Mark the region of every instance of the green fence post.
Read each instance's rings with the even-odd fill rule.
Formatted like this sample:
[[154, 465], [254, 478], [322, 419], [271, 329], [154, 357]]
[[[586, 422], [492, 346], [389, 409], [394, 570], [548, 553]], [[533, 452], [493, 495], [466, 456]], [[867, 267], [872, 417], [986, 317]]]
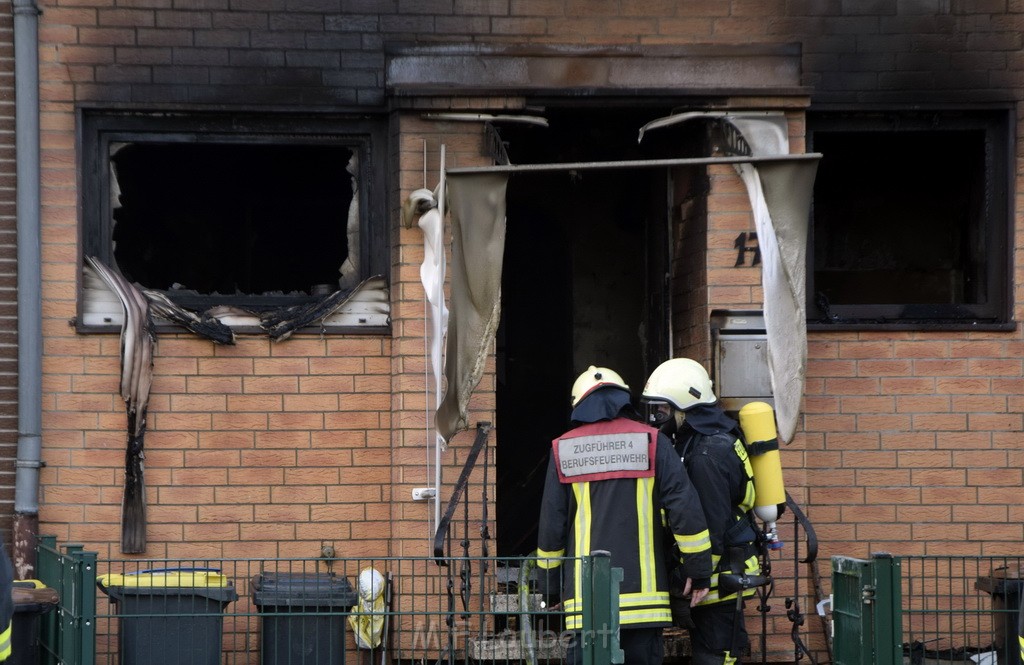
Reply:
[[40, 535], [37, 540], [36, 550], [37, 554], [37, 573], [38, 579], [48, 586], [53, 586], [55, 581], [55, 573], [57, 568], [56, 554], [56, 536], [50, 535]]
[[582, 596], [580, 607], [582, 612], [581, 621], [581, 629], [577, 646], [581, 651], [583, 665], [595, 665], [592, 640], [594, 619], [590, 604], [593, 591], [592, 586], [592, 556], [584, 556], [580, 562], [579, 571]]
[[79, 641], [77, 649], [80, 655], [79, 665], [95, 665], [96, 655], [96, 587], [97, 552], [83, 552], [77, 556], [76, 567], [77, 576], [80, 592], [77, 598], [78, 602], [75, 613], [78, 619], [78, 629], [76, 633]]
[[902, 644], [902, 603], [901, 560], [888, 553], [873, 553], [871, 562], [872, 582], [874, 589], [874, 603], [875, 607], [873, 632], [874, 636], [873, 650], [876, 655], [878, 665], [903, 665]]
[[83, 545], [69, 544], [62, 548], [59, 591], [62, 605], [59, 628], [58, 645], [59, 663], [70, 665], [81, 665], [78, 648], [79, 642], [77, 635], [77, 605], [76, 596], [81, 594], [80, 583], [76, 580], [77, 573], [74, 567], [75, 555], [83, 549]]
[[58, 646], [59, 662], [63, 665], [95, 665], [96, 583], [96, 574], [97, 552], [84, 552], [81, 544], [69, 544], [64, 546], [65, 553], [62, 557], [59, 592], [61, 597], [61, 610]]
[[583, 558], [581, 565], [582, 601], [582, 627], [580, 643], [584, 665], [621, 665], [624, 661], [624, 655], [620, 647], [619, 636], [619, 585], [623, 578], [622, 568], [611, 568], [610, 552], [598, 550]]
[[[56, 548], [56, 536], [50, 535], [43, 535], [38, 538], [36, 547], [37, 557], [37, 575], [39, 580], [48, 587], [55, 589], [59, 592], [60, 568], [59, 554]], [[40, 622], [40, 637], [41, 665], [57, 665], [58, 661], [56, 656], [58, 647], [59, 633], [58, 623], [64, 598], [58, 597], [58, 604], [55, 609], [42, 615]]]

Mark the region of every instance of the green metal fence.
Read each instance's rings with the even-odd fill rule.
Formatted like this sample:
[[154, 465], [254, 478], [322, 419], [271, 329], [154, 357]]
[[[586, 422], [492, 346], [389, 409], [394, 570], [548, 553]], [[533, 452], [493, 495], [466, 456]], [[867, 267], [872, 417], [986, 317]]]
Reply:
[[41, 662], [45, 665], [95, 665], [96, 622], [96, 585], [97, 553], [84, 551], [82, 545], [67, 545], [59, 549], [54, 536], [42, 536], [38, 548], [38, 572], [40, 581], [58, 591], [59, 603], [57, 608], [44, 614], [40, 621], [40, 642]]
[[868, 559], [832, 556], [832, 627], [834, 639], [834, 664], [839, 665], [897, 664], [920, 665], [943, 665], [947, 663], [974, 663], [978, 665], [1022, 665], [1018, 636], [1024, 581], [1024, 556], [896, 556], [877, 554]]
[[39, 547], [39, 580], [59, 592], [59, 607], [43, 616], [39, 644], [45, 665], [345, 665], [384, 665], [388, 663], [456, 663], [563, 662], [570, 638], [579, 637], [584, 665], [612, 665], [623, 661], [618, 642], [618, 588], [622, 569], [612, 568], [607, 552], [565, 562], [563, 569], [578, 564], [583, 587], [582, 633], [564, 631], [565, 615], [558, 606], [549, 607], [528, 574], [531, 560], [488, 557], [421, 558], [207, 559], [101, 560], [78, 545], [58, 546], [54, 537], [42, 537]]

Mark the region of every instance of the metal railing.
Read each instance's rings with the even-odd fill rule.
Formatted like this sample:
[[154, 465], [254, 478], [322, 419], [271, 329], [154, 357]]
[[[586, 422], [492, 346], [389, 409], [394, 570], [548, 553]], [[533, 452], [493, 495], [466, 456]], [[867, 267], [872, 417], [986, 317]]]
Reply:
[[917, 664], [927, 661], [995, 663], [1002, 665], [1019, 665], [1020, 661], [1017, 635], [1019, 611], [1024, 583], [1024, 556], [900, 556], [902, 567], [902, 619], [904, 655]]
[[[43, 537], [39, 546], [40, 580], [59, 591], [59, 607], [45, 615], [40, 636], [41, 663], [59, 665], [322, 665], [408, 663], [488, 663], [563, 661], [571, 634], [564, 630], [564, 612], [546, 607], [532, 588], [520, 589], [518, 571], [526, 569], [525, 559], [453, 558], [448, 564], [510, 573], [483, 576], [482, 586], [452, 607], [446, 577], [433, 558], [199, 559], [100, 560], [77, 545], [58, 547], [53, 537]], [[613, 639], [583, 639], [583, 661], [588, 665], [610, 665], [617, 650], [617, 582], [606, 552], [573, 562], [584, 573], [584, 627]]]
[[[78, 545], [57, 546], [55, 538], [43, 537], [39, 547], [39, 578], [60, 592], [60, 607], [43, 619], [41, 648], [46, 665], [144, 664], [234, 665], [244, 663], [267, 665], [334, 665], [348, 661], [363, 665], [400, 661], [424, 665], [428, 663], [557, 662], [564, 660], [567, 641], [562, 611], [546, 607], [530, 576], [530, 557], [489, 557], [488, 441], [491, 425], [481, 422], [435, 536], [433, 557], [269, 559], [121, 560], [101, 561]], [[812, 527], [791, 497], [787, 497], [792, 523], [792, 539], [784, 550], [775, 552], [774, 585], [763, 589], [747, 609], [755, 662], [796, 662], [808, 656], [812, 665], [821, 661], [822, 641], [816, 616], [806, 627], [804, 611], [822, 598], [814, 561], [817, 547]], [[359, 610], [360, 579], [376, 570], [384, 584], [384, 607]], [[666, 655], [671, 661], [689, 656], [689, 640], [683, 629], [666, 630]], [[139, 581], [166, 584], [165, 572], [172, 570], [191, 592], [140, 593]], [[599, 663], [613, 656], [610, 644], [584, 650], [585, 661]], [[360, 646], [355, 636], [360, 627], [382, 631], [381, 643]], [[184, 641], [175, 636], [182, 632], [195, 637]], [[349, 594], [350, 606], [337, 597]], [[299, 584], [294, 592], [284, 581]]]
[[[778, 525], [789, 542], [784, 549], [762, 553], [762, 569], [774, 579], [771, 585], [758, 588], [756, 596], [746, 607], [752, 644], [751, 662], [799, 662], [805, 659], [812, 665], [831, 661], [831, 645], [825, 623], [813, 614], [815, 607], [824, 597], [817, 561], [817, 538], [812, 524], [794, 498], [786, 493], [786, 505], [788, 510]], [[450, 616], [455, 616], [455, 609], [487, 584], [486, 577], [492, 574], [515, 577], [516, 569], [489, 571], [487, 561], [490, 543], [488, 511], [490, 507], [488, 492], [489, 459], [488, 444], [492, 428], [490, 422], [477, 423], [476, 439], [466, 454], [465, 460], [433, 539], [433, 554], [445, 577], [446, 598]], [[689, 636], [686, 630], [673, 627], [665, 630], [666, 658], [671, 661], [688, 658], [690, 654]], [[485, 557], [477, 562], [471, 554], [479, 554]]]
[[832, 621], [835, 633], [835, 664], [840, 665], [887, 664], [938, 665], [949, 663], [976, 663], [980, 665], [1021, 665], [1018, 634], [1024, 584], [1024, 556], [894, 556], [880, 552], [867, 559], [832, 557], [833, 583]]

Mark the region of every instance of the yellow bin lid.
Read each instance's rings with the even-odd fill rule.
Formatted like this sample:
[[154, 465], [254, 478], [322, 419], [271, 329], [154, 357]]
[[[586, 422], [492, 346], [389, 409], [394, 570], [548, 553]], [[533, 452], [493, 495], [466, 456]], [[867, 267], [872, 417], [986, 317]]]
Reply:
[[41, 580], [35, 579], [27, 579], [25, 580], [14, 580], [13, 583], [15, 587], [28, 588], [32, 588], [37, 589], [46, 588], [46, 586]]
[[227, 577], [218, 571], [181, 569], [183, 570], [149, 571], [143, 571], [128, 574], [110, 573], [98, 577], [97, 581], [104, 587], [155, 587], [198, 588], [227, 587], [230, 583]]

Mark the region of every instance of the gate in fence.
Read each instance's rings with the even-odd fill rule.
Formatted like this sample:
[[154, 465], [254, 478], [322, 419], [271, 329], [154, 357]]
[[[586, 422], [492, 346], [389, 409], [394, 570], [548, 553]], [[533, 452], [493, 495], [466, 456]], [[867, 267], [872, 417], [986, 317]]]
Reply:
[[1024, 595], [1024, 556], [896, 556], [875, 553], [868, 559], [832, 556], [832, 623], [835, 665], [1021, 665], [1024, 661], [1021, 656], [1022, 602]]

